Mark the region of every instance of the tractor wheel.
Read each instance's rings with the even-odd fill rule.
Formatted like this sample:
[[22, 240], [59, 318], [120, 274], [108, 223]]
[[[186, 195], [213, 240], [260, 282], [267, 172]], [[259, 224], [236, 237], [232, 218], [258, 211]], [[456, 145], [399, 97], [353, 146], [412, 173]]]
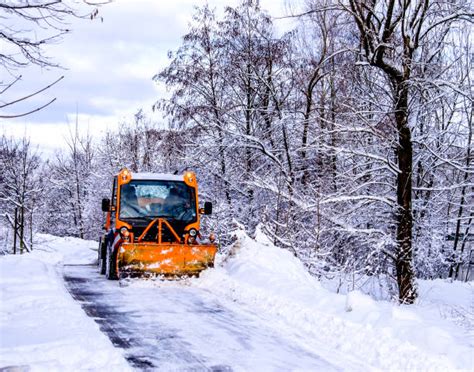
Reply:
[[106, 253], [105, 248], [106, 250], [106, 245], [101, 238], [99, 246], [98, 259], [99, 273], [102, 275], [104, 275], [106, 271]]
[[102, 237], [99, 238], [98, 254], [98, 266], [99, 264], [101, 252], [100, 251], [102, 243]]
[[105, 272], [106, 278], [110, 280], [117, 280], [118, 278], [117, 274], [116, 261], [116, 252], [114, 252], [113, 247], [111, 242], [109, 241], [107, 245], [106, 252], [106, 265]]

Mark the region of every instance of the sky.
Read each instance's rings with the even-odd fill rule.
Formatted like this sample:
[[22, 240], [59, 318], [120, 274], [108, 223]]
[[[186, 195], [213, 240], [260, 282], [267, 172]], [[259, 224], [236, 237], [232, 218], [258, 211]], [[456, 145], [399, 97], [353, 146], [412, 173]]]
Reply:
[[[17, 72], [22, 75], [22, 80], [0, 98], [4, 101], [17, 98], [42, 88], [64, 75], [64, 79], [43, 93], [28, 100], [27, 106], [15, 105], [3, 114], [14, 114], [39, 106], [56, 97], [55, 102], [43, 110], [22, 118], [0, 119], [0, 134], [18, 137], [26, 136], [43, 151], [48, 153], [65, 146], [65, 140], [77, 120], [80, 132], [99, 136], [109, 129], [116, 128], [120, 122], [130, 121], [139, 109], [143, 109], [152, 120], [165, 123], [160, 113], [153, 113], [151, 109], [154, 102], [168, 94], [165, 87], [152, 81], [152, 77], [169, 63], [167, 52], [178, 48], [190, 22], [194, 6], [203, 6], [206, 0], [115, 0], [100, 8], [100, 17], [94, 20], [74, 19], [70, 20], [71, 33], [65, 35], [61, 41], [45, 48], [46, 54], [55, 62], [61, 65], [64, 69], [48, 69], [32, 66]], [[261, 7], [276, 17], [286, 14], [286, 0], [260, 0]], [[221, 12], [225, 5], [236, 6], [240, 0], [207, 0], [210, 5]], [[3, 71], [1, 81], [7, 80]]]

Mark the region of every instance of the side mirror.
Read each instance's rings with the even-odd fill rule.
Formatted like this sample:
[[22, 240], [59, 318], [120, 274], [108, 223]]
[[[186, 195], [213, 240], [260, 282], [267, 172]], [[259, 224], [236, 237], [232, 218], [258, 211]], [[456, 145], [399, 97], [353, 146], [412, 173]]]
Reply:
[[105, 212], [109, 212], [110, 210], [110, 199], [105, 198], [103, 199], [102, 200], [102, 211]]
[[212, 203], [210, 202], [205, 202], [204, 205], [204, 214], [207, 215], [211, 215], [212, 213]]

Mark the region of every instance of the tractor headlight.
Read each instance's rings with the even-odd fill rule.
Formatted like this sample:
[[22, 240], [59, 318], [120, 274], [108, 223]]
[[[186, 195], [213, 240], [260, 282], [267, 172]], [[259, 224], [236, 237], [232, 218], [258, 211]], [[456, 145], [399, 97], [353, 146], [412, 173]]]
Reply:
[[212, 243], [214, 243], [216, 239], [216, 237], [214, 233], [211, 233], [209, 236], [209, 241]]
[[189, 235], [192, 237], [196, 237], [197, 235], [197, 230], [193, 228], [189, 230]]
[[127, 241], [129, 240], [130, 233], [128, 229], [126, 227], [122, 227], [120, 230], [120, 234], [123, 239]]
[[194, 176], [193, 178], [194, 174], [191, 172], [186, 172], [185, 177], [186, 178], [188, 182], [192, 184], [194, 181]]
[[120, 176], [123, 183], [128, 183], [131, 179], [131, 173], [128, 169], [124, 168], [120, 171], [119, 176]]

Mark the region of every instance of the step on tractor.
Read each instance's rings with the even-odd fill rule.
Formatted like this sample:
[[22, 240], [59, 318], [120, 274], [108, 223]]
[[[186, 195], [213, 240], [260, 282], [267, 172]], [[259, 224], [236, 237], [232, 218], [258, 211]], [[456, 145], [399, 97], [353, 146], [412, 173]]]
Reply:
[[105, 232], [99, 241], [98, 262], [100, 273], [112, 280], [132, 276], [156, 275], [167, 277], [195, 276], [208, 267], [212, 267], [217, 249], [214, 233], [205, 238], [200, 233], [200, 215], [208, 215], [212, 213], [212, 203], [206, 202], [201, 209], [198, 203], [198, 189], [196, 175], [192, 172], [187, 172], [183, 175], [175, 175], [131, 172], [127, 169], [123, 169], [113, 178], [112, 199], [102, 199], [102, 211], [106, 212], [104, 228]]

